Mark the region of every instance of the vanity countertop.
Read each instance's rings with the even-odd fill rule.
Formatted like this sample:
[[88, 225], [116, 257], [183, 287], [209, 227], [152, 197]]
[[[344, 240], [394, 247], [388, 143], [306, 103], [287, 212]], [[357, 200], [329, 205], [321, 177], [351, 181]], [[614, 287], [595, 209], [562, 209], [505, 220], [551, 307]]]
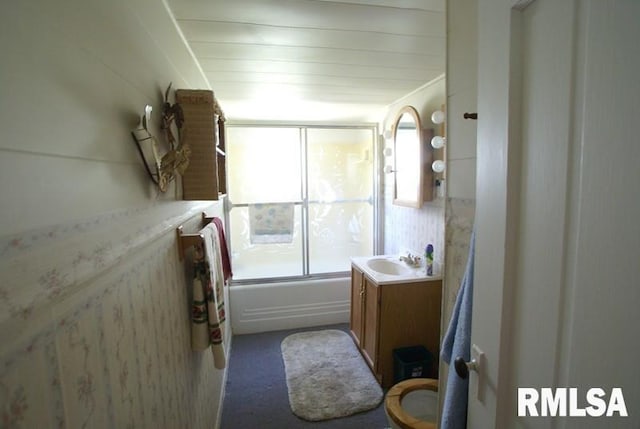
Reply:
[[398, 255], [378, 255], [375, 256], [351, 257], [351, 263], [368, 276], [373, 281], [379, 285], [401, 283], [408, 283], [441, 280], [441, 275], [438, 271], [432, 276], [427, 276], [424, 265], [413, 267], [400, 260]]

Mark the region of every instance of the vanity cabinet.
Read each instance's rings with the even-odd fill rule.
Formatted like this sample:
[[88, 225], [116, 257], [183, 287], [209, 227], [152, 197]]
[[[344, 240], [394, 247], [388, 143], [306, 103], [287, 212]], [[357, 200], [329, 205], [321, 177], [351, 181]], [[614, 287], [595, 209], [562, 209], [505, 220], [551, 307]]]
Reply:
[[364, 304], [363, 298], [364, 296], [364, 291], [363, 287], [364, 283], [364, 274], [352, 265], [351, 272], [351, 288], [350, 327], [351, 335], [357, 347], [361, 350], [364, 343], [360, 340], [363, 338], [363, 326]]
[[376, 334], [377, 330], [378, 316], [379, 288], [373, 283], [360, 271], [354, 266], [352, 267], [351, 308], [350, 326], [352, 336], [356, 344], [370, 367], [374, 368], [376, 361], [376, 356], [378, 339]]
[[393, 349], [421, 345], [427, 348], [433, 355], [434, 360], [428, 378], [437, 378], [440, 334], [440, 326], [442, 283], [440, 279], [428, 279], [403, 283], [378, 284], [356, 266], [352, 264], [350, 333], [354, 341], [377, 379], [383, 387], [387, 388], [393, 385]]

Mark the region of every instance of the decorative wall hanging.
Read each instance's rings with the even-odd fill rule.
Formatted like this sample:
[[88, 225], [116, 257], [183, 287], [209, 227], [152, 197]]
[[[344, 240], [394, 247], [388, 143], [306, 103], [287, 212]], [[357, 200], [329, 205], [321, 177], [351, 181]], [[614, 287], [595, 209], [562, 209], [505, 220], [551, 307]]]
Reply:
[[[176, 173], [182, 175], [187, 169], [191, 152], [190, 148], [185, 142], [187, 133], [183, 130], [184, 118], [181, 106], [177, 103], [172, 105], [169, 101], [169, 96], [171, 85], [170, 83], [164, 95], [164, 100], [162, 108], [161, 129], [165, 137], [167, 152], [161, 157], [159, 153], [159, 147], [157, 139], [148, 129], [152, 110], [152, 106], [146, 104], [144, 113], [137, 128], [131, 132], [143, 162], [148, 175], [155, 185], [163, 192], [167, 190], [169, 185], [176, 177]], [[153, 172], [146, 157], [141, 143], [146, 141], [150, 142], [155, 166]]]

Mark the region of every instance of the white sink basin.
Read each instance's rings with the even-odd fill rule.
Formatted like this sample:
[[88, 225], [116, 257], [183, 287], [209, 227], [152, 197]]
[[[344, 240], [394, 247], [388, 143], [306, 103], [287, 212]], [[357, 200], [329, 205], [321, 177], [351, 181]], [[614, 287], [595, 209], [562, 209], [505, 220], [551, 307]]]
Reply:
[[429, 280], [438, 280], [442, 278], [439, 275], [440, 269], [437, 275], [431, 276], [426, 275], [424, 266], [413, 267], [400, 260], [398, 255], [379, 255], [375, 256], [352, 257], [350, 262], [355, 266], [369, 278], [379, 285], [386, 284], [408, 283]]
[[398, 262], [389, 259], [383, 258], [377, 258], [373, 259], [369, 259], [365, 264], [372, 270], [382, 274], [391, 275], [405, 275], [410, 274], [412, 270], [402, 263], [398, 261]]

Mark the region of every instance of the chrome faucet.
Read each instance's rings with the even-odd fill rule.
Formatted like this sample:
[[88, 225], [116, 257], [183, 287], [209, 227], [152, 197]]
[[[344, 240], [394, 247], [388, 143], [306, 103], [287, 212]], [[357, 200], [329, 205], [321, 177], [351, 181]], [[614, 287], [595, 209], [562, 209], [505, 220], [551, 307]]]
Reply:
[[412, 266], [418, 266], [420, 262], [420, 257], [416, 255], [411, 255], [413, 254], [409, 253], [405, 256], [400, 256], [399, 260], [406, 263], [407, 265]]

